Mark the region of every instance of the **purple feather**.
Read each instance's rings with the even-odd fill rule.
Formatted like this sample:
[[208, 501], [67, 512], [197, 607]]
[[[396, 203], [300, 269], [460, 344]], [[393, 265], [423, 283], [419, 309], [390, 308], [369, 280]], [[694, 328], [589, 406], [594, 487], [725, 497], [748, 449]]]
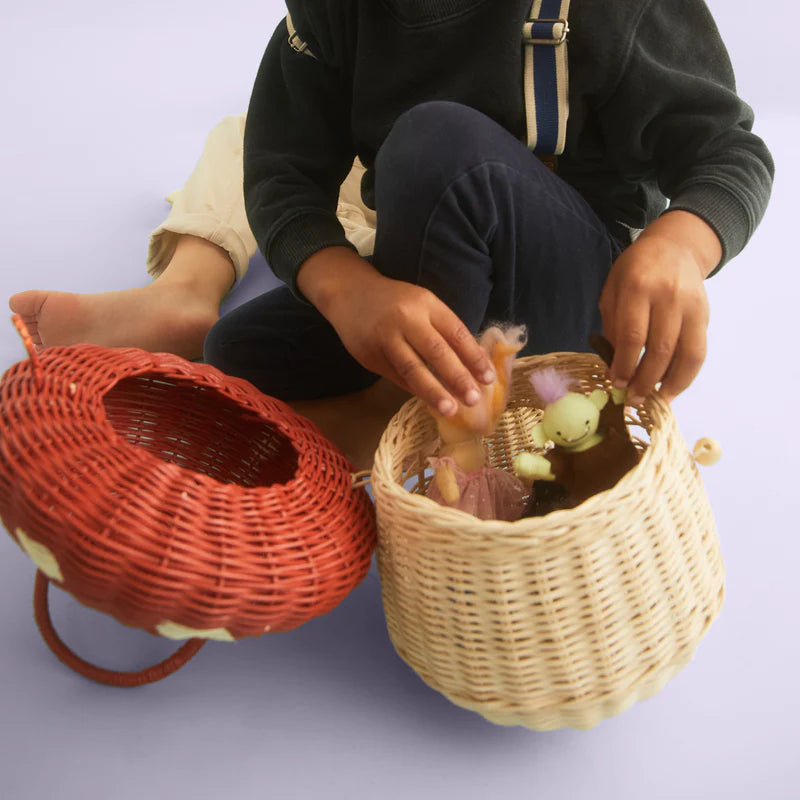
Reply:
[[556, 401], [568, 393], [572, 382], [571, 379], [557, 371], [555, 368], [549, 367], [529, 374], [529, 379], [536, 393], [542, 401], [545, 406]]

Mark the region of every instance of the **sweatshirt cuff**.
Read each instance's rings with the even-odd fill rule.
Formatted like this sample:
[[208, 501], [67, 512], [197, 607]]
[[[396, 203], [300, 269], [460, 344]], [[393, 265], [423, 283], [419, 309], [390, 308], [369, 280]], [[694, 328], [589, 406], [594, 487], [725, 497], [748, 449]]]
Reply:
[[714, 184], [705, 183], [691, 185], [681, 191], [671, 200], [667, 211], [682, 210], [693, 213], [705, 221], [716, 232], [722, 247], [722, 259], [708, 277], [713, 276], [729, 261], [741, 252], [749, 239], [753, 228], [745, 208], [736, 196], [726, 189]]
[[267, 262], [277, 277], [283, 281], [297, 298], [304, 302], [308, 302], [297, 286], [297, 275], [302, 264], [315, 253], [324, 248], [332, 246], [345, 246], [357, 250], [347, 239], [343, 228], [335, 215], [313, 211], [301, 213], [288, 219], [273, 236], [264, 252]]

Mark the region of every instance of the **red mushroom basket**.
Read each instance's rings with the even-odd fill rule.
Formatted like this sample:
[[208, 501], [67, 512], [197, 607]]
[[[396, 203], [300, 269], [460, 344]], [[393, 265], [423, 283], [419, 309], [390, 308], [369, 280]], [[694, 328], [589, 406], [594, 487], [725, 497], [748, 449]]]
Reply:
[[[364, 489], [353, 485], [352, 467], [341, 452], [309, 421], [246, 382], [171, 355], [84, 345], [50, 348], [37, 354], [19, 317], [14, 319], [30, 357], [9, 368], [0, 381], [0, 519], [9, 533], [38, 566], [35, 594], [35, 616], [46, 642], [61, 660], [88, 678], [116, 685], [137, 685], [159, 679], [182, 665], [208, 639], [231, 641], [294, 628], [333, 609], [367, 574], [376, 540], [373, 506]], [[101, 669], [82, 660], [57, 637], [47, 610], [47, 588], [52, 583], [68, 592], [84, 605], [110, 615], [123, 624], [186, 642], [171, 658], [145, 671], [125, 673]]]

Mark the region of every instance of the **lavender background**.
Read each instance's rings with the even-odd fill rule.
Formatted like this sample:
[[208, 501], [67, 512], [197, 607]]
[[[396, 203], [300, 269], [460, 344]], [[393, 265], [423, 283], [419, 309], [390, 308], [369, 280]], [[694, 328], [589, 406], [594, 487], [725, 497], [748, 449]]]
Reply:
[[[571, 800], [799, 798], [797, 646], [798, 569], [797, 408], [797, 252], [793, 230], [798, 169], [797, 10], [786, 0], [761, 8], [743, 0], [710, 0], [737, 70], [740, 93], [757, 109], [757, 131], [771, 144], [779, 168], [769, 214], [746, 251], [708, 284], [712, 310], [709, 357], [701, 377], [674, 406], [687, 442], [708, 434], [723, 442], [724, 460], [702, 472], [717, 520], [728, 574], [727, 603], [691, 665], [654, 698], [591, 730], [542, 733], [496, 727], [429, 690], [396, 656], [386, 634], [375, 571], [336, 611], [291, 633], [230, 645], [210, 643], [188, 667], [160, 684], [128, 692], [99, 686], [79, 678], [55, 660], [40, 639], [30, 613], [34, 567], [7, 536], [0, 535], [0, 793], [7, 800], [185, 798], [420, 798], [549, 797]], [[201, 0], [143, 0], [131, 5], [85, 0], [34, 0], [3, 9], [0, 30], [1, 298], [30, 287], [94, 292], [145, 284], [143, 264], [147, 234], [167, 212], [162, 197], [183, 182], [200, 151], [205, 134], [223, 115], [244, 110], [264, 44], [283, 11], [278, 0], [219, 4]], [[119, 625], [55, 592], [54, 621], [66, 640], [82, 655], [110, 667], [133, 669], [153, 663], [172, 648], [164, 641]], [[11, 325], [0, 329], [0, 371], [25, 356]], [[266, 271], [256, 267], [231, 302], [240, 302], [270, 284]]]

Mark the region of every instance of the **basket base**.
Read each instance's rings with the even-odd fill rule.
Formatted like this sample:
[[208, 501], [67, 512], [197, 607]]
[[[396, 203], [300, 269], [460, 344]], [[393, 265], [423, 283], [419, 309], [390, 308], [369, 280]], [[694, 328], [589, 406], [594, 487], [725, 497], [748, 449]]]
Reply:
[[494, 708], [491, 702], [478, 702], [473, 699], [456, 696], [439, 691], [453, 704], [479, 714], [494, 724], [508, 727], [519, 726], [538, 731], [547, 731], [565, 728], [588, 730], [594, 727], [605, 719], [621, 714], [637, 702], [646, 700], [658, 693], [677, 674], [690, 663], [694, 655], [694, 651], [682, 659], [664, 667], [633, 688], [617, 692], [586, 702], [578, 702], [543, 708], [532, 709], [523, 707], [510, 708], [507, 702], [502, 702], [502, 707]]

